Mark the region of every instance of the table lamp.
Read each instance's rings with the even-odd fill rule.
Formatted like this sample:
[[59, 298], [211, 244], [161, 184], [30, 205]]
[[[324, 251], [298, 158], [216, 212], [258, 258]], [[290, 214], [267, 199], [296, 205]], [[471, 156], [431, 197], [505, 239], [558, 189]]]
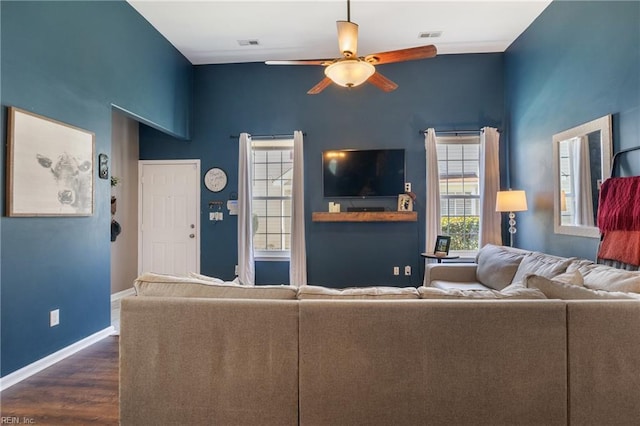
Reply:
[[525, 191], [521, 190], [510, 190], [508, 191], [498, 191], [496, 201], [496, 212], [509, 212], [509, 223], [510, 247], [513, 247], [513, 236], [517, 231], [515, 225], [516, 224], [514, 211], [527, 211], [527, 205]]

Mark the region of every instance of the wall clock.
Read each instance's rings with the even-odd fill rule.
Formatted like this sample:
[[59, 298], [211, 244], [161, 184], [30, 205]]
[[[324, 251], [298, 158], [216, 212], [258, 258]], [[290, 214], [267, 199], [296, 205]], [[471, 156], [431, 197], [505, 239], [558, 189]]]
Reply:
[[227, 183], [227, 175], [225, 171], [220, 168], [214, 167], [207, 171], [204, 177], [204, 181], [205, 185], [210, 191], [215, 192], [220, 192], [226, 187]]

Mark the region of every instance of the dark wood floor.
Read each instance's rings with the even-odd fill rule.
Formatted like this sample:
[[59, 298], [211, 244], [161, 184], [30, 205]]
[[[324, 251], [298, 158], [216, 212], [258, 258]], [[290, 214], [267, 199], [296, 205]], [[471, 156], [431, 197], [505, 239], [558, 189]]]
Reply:
[[119, 377], [119, 342], [117, 336], [110, 336], [13, 386], [0, 393], [0, 414], [2, 418], [15, 417], [19, 419], [19, 424], [50, 425], [118, 425], [119, 421], [118, 389]]

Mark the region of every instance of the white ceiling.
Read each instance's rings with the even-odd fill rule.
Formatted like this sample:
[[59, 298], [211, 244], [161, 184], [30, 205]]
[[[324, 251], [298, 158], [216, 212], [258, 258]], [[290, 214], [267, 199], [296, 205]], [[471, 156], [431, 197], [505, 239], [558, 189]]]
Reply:
[[[347, 2], [331, 0], [289, 0], [279, 1], [257, 0], [199, 0], [195, 1], [177, 0], [127, 0], [130, 4], [186, 57], [194, 65], [207, 64], [257, 62], [268, 60], [314, 59], [334, 58], [339, 56], [335, 20], [347, 20]], [[435, 44], [440, 54], [503, 52], [533, 21], [549, 4], [551, 0], [511, 0], [491, 1], [469, 0], [411, 1], [351, 0], [351, 21], [359, 25], [359, 56], [375, 53], [430, 44]], [[419, 38], [419, 33], [442, 31], [440, 38]], [[257, 40], [259, 45], [240, 46], [238, 40]]]

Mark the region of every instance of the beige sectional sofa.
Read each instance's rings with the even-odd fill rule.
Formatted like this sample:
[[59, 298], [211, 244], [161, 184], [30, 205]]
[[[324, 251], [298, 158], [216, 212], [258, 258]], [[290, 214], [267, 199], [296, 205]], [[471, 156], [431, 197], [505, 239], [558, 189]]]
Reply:
[[565, 258], [542, 253], [494, 245], [486, 245], [479, 252], [474, 263], [429, 264], [425, 265], [424, 284], [419, 290], [422, 298], [494, 298], [498, 299], [509, 298], [543, 298], [568, 300], [589, 299], [631, 299], [640, 300], [640, 273], [616, 269], [612, 267], [577, 258]]
[[[428, 290], [468, 292], [472, 290], [445, 290], [434, 287], [409, 288], [377, 287], [340, 290], [309, 286], [296, 289], [286, 286], [245, 287], [202, 277], [180, 278], [145, 274], [134, 283], [139, 295], [122, 300], [120, 350], [120, 408], [122, 425], [188, 424], [193, 425], [528, 425], [636, 424], [640, 416], [640, 308], [639, 300], [547, 300], [540, 289], [514, 285], [511, 291], [528, 291], [520, 300], [496, 300], [492, 292], [508, 292], [514, 278], [502, 278], [503, 289], [483, 289], [489, 299], [434, 300]], [[480, 256], [473, 275], [468, 268], [474, 265], [460, 265], [466, 284], [489, 284], [480, 280], [492, 275]], [[454, 275], [437, 267], [428, 269], [429, 279], [453, 282]], [[596, 267], [578, 263], [585, 285]], [[523, 274], [522, 283], [527, 281], [545, 276]], [[520, 263], [514, 268], [513, 277], [528, 253], [523, 251]]]

